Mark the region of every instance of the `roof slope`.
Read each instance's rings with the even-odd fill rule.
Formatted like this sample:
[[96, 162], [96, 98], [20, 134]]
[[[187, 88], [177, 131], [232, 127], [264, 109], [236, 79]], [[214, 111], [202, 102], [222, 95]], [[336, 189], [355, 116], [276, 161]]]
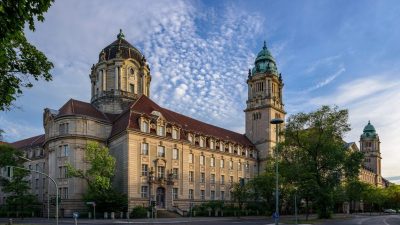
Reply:
[[157, 111], [161, 113], [164, 118], [170, 123], [180, 126], [183, 130], [190, 131], [195, 133], [199, 133], [206, 136], [213, 136], [219, 139], [224, 140], [235, 142], [247, 146], [253, 146], [253, 144], [249, 141], [245, 135], [241, 134], [222, 128], [209, 124], [200, 121], [186, 116], [161, 107], [146, 96], [142, 95], [138, 100], [131, 105], [130, 109], [124, 112], [118, 117], [114, 123], [113, 128], [111, 135], [112, 136], [128, 128], [131, 129], [139, 129], [138, 119], [144, 114], [150, 116], [153, 111]]
[[45, 135], [43, 134], [36, 136], [25, 139], [11, 143], [12, 146], [18, 149], [20, 149], [28, 147], [34, 147], [43, 145], [45, 139]]
[[89, 103], [84, 102], [73, 99], [71, 99], [63, 105], [59, 110], [59, 112], [57, 115], [57, 117], [68, 115], [82, 115], [91, 117], [106, 121], [108, 122], [109, 120], [107, 116], [92, 105]]

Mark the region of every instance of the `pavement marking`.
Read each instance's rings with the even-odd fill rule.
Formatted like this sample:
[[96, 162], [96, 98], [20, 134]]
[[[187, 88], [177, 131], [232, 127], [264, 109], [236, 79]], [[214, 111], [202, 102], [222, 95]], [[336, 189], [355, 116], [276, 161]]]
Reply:
[[384, 224], [386, 225], [390, 225], [391, 224], [387, 223], [386, 219], [387, 218], [383, 219]]

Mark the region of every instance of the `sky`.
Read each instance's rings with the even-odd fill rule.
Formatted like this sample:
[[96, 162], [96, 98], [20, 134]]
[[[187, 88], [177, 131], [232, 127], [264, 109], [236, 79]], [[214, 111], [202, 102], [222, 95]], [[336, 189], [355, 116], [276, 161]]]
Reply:
[[155, 1], [57, 0], [45, 15], [45, 22], [36, 24], [36, 32], [26, 31], [28, 40], [47, 55], [54, 65], [52, 82], [34, 82], [34, 88], [24, 90], [23, 94], [15, 103], [15, 108], [8, 112], [0, 112], [0, 129], [5, 130], [4, 139], [10, 142], [43, 133], [43, 108], [59, 109], [70, 98], [90, 102], [90, 85], [89, 76], [91, 65], [97, 62], [100, 51], [116, 39], [119, 29], [123, 30], [126, 39], [145, 55], [150, 66], [152, 77], [150, 98], [162, 106], [197, 119], [244, 134], [244, 112], [247, 95], [247, 70], [253, 67], [255, 57], [262, 48], [264, 39], [275, 59], [284, 81], [284, 102], [288, 116], [300, 112], [309, 112], [325, 105], [336, 105], [349, 110], [349, 120], [352, 129], [346, 136], [345, 141], [358, 143], [362, 130], [369, 120], [375, 126], [381, 142], [383, 176], [400, 176], [400, 74], [400, 12], [400, 1], [381, 1], [368, 0], [360, 1], [326, 1], [289, 0], [275, 1], [240, 0], [234, 1], [191, 1], [165, 0]]

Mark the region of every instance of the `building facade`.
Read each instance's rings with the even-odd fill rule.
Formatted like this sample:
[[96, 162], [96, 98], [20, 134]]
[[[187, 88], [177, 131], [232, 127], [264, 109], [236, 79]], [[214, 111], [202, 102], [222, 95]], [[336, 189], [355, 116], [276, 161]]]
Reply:
[[[60, 216], [71, 216], [74, 211], [85, 210], [85, 205], [81, 199], [87, 188], [85, 181], [78, 178], [71, 178], [66, 176], [67, 162], [78, 169], [85, 170], [89, 166], [84, 159], [84, 149], [89, 142], [97, 142], [109, 148], [111, 153], [116, 159], [116, 172], [112, 183], [118, 191], [127, 194], [129, 208], [139, 205], [146, 205], [155, 200], [158, 209], [171, 209], [176, 208], [187, 210], [191, 205], [211, 200], [231, 200], [231, 186], [242, 179], [249, 180], [263, 171], [265, 162], [271, 155], [276, 140], [275, 127], [270, 124], [272, 118], [285, 118], [282, 89], [284, 85], [275, 60], [265, 44], [255, 59], [254, 66], [248, 73], [248, 97], [245, 111], [245, 134], [241, 134], [208, 124], [159, 106], [150, 97], [151, 72], [145, 57], [139, 50], [126, 41], [121, 30], [115, 41], [100, 51], [97, 63], [92, 66], [89, 76], [91, 83], [91, 103], [71, 99], [57, 110], [45, 108], [43, 115], [43, 123], [45, 134], [12, 143], [16, 147], [25, 151], [27, 160], [26, 167], [40, 170], [48, 174], [57, 181], [61, 198]], [[368, 126], [361, 139], [361, 151], [368, 153], [366, 164], [374, 174], [380, 174], [379, 137]], [[33, 192], [43, 204], [43, 215], [47, 217], [47, 212], [54, 213], [54, 206], [47, 207], [47, 199], [55, 197], [55, 188], [44, 176], [32, 174], [30, 178]], [[5, 201], [6, 196], [1, 196], [1, 201]]]

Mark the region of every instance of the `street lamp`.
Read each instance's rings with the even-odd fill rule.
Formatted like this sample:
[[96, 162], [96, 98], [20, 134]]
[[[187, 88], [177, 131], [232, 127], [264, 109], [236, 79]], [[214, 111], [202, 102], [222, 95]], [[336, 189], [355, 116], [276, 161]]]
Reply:
[[275, 221], [275, 225], [278, 225], [279, 223], [279, 194], [278, 179], [279, 175], [278, 168], [278, 151], [279, 133], [279, 124], [283, 123], [284, 122], [282, 119], [278, 118], [275, 118], [270, 121], [271, 124], [275, 124], [276, 126], [276, 137], [275, 156], [275, 160], [276, 176], [276, 180], [275, 199], [275, 212], [274, 217]]

